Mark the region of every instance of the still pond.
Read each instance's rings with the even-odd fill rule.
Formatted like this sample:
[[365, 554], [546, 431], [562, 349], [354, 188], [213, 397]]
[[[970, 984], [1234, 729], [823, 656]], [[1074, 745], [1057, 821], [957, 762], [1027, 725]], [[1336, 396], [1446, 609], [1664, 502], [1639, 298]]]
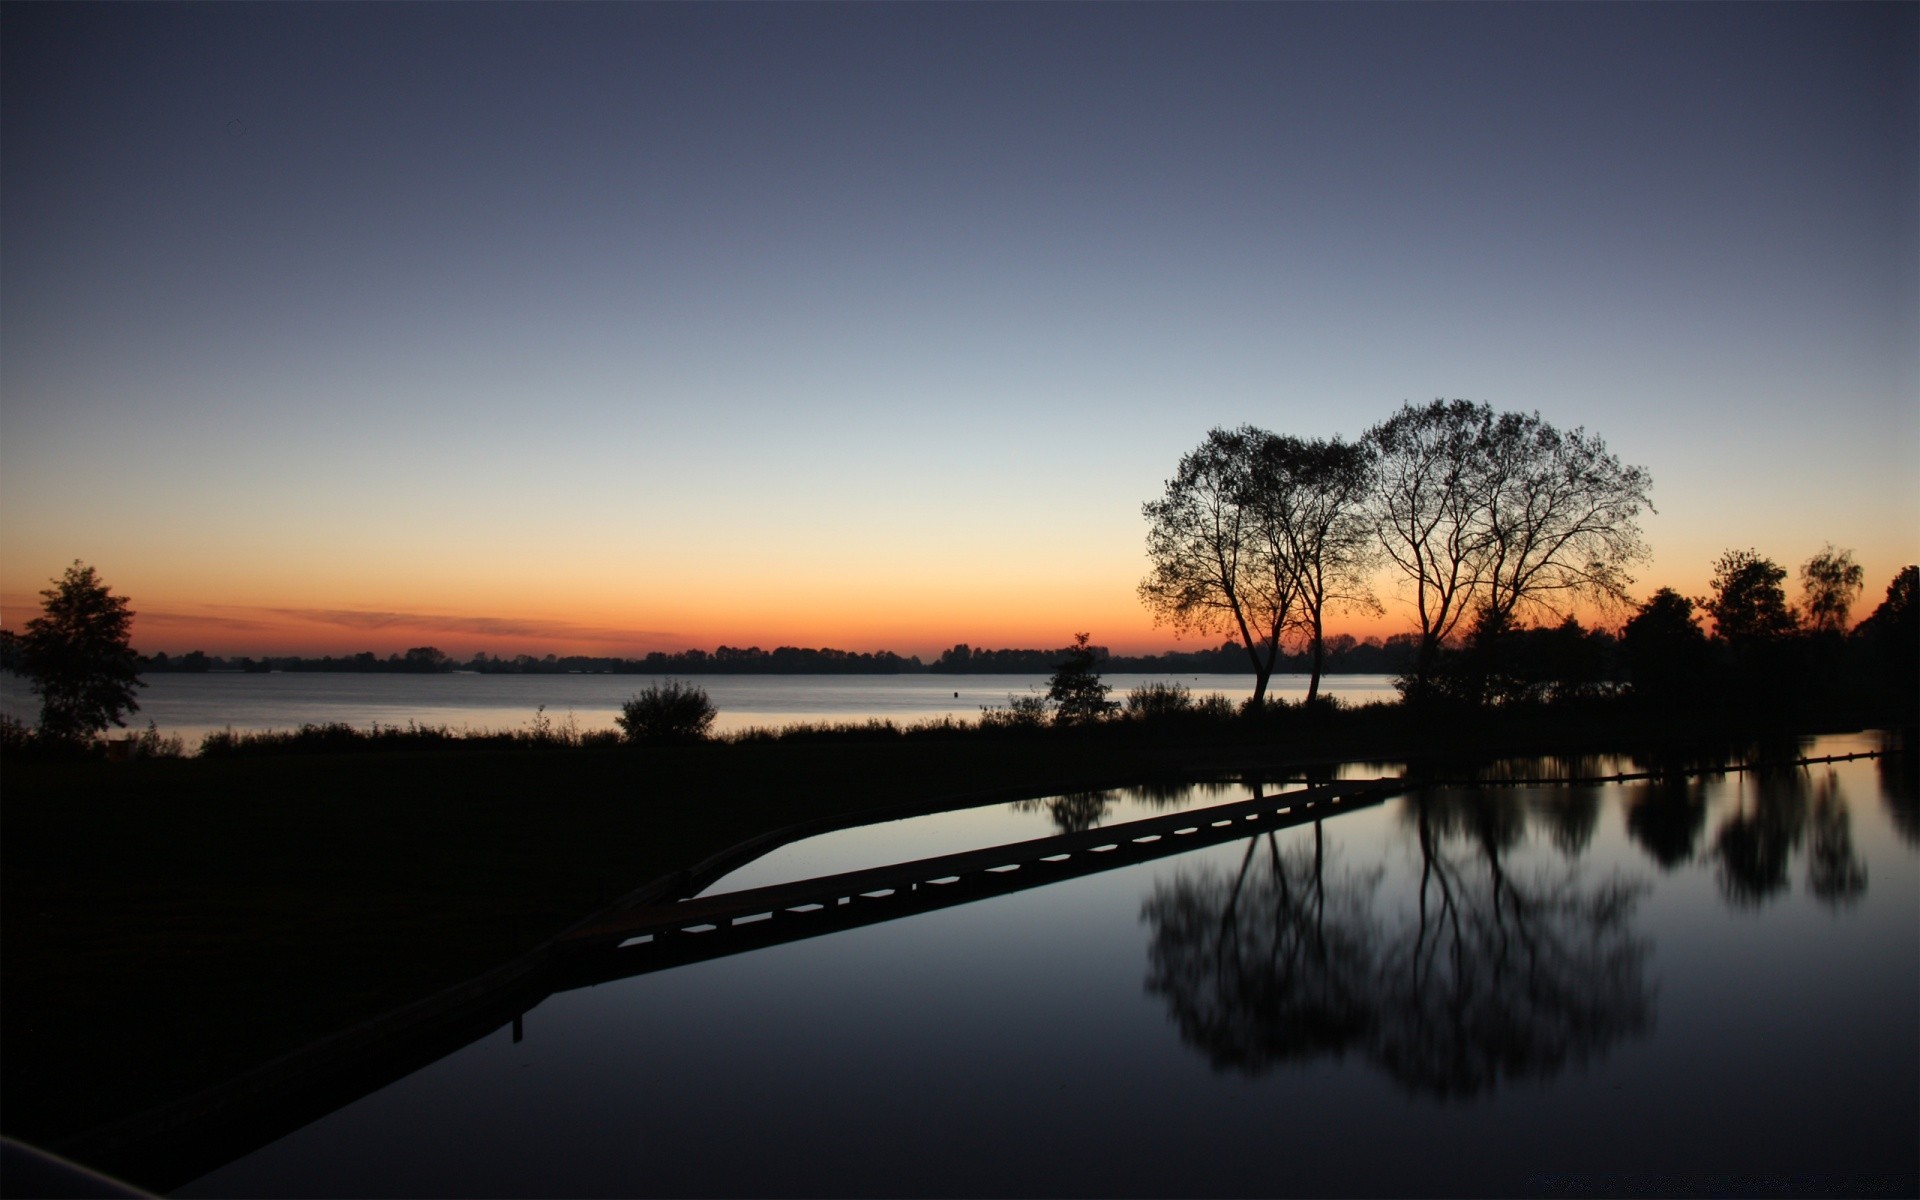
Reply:
[[[508, 1026], [181, 1189], [183, 1196], [1590, 1194], [1903, 1194], [1920, 1191], [1920, 802], [1910, 765], [1862, 760], [1661, 782], [1439, 786], [1303, 825], [955, 907], [555, 994]], [[1061, 796], [842, 831], [782, 847], [707, 889], [711, 894], [1101, 826], [1252, 795], [1238, 784]], [[1509, 779], [1640, 770], [1627, 757], [1504, 764]], [[1873, 734], [1773, 745], [1767, 757], [1842, 754], [1879, 746]], [[1355, 764], [1348, 778], [1394, 775], [1392, 764]]]

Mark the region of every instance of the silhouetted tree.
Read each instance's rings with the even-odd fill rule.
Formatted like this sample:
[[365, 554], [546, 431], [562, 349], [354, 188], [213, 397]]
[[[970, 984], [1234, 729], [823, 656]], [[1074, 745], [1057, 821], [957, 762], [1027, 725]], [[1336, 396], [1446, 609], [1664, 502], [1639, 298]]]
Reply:
[[1496, 414], [1487, 404], [1438, 400], [1420, 408], [1410, 404], [1365, 435], [1378, 456], [1371, 508], [1385, 554], [1411, 582], [1421, 641], [1409, 695], [1425, 696], [1441, 646], [1472, 610], [1483, 645], [1482, 669], [1492, 669], [1492, 650], [1499, 638], [1530, 618], [1568, 616], [1574, 600], [1621, 603], [1631, 579], [1625, 568], [1648, 555], [1637, 524], [1641, 509], [1650, 509], [1650, 478], [1645, 469], [1624, 464], [1583, 428], [1564, 433], [1534, 414]]
[[718, 713], [704, 689], [669, 678], [665, 682], [650, 685], [624, 703], [615, 720], [629, 741], [640, 744], [697, 741], [706, 737]]
[[1800, 567], [1807, 621], [1813, 630], [1837, 633], [1844, 632], [1852, 605], [1863, 587], [1863, 570], [1853, 560], [1851, 550], [1837, 550], [1830, 543]]
[[125, 598], [113, 595], [93, 568], [76, 560], [52, 587], [42, 591], [42, 615], [28, 621], [18, 647], [21, 666], [41, 700], [40, 732], [56, 741], [81, 741], [111, 726], [124, 726], [124, 715], [137, 710], [136, 688], [144, 686], [137, 674], [138, 656], [129, 643], [132, 613]]
[[1257, 438], [1251, 478], [1251, 500], [1261, 516], [1256, 529], [1264, 540], [1263, 555], [1296, 599], [1293, 621], [1307, 643], [1310, 676], [1306, 701], [1316, 700], [1326, 659], [1325, 619], [1331, 606], [1378, 612], [1379, 607], [1365, 580], [1378, 548], [1364, 508], [1372, 481], [1373, 449], [1368, 445], [1266, 434]]
[[1118, 706], [1109, 699], [1110, 687], [1102, 681], [1097, 666], [1097, 654], [1089, 644], [1090, 634], [1082, 632], [1075, 635], [1075, 643], [1067, 652], [1065, 659], [1058, 663], [1051, 678], [1047, 698], [1054, 706], [1054, 721], [1059, 724], [1080, 724], [1098, 721], [1114, 711]]
[[1780, 638], [1794, 632], [1798, 625], [1781, 586], [1787, 571], [1754, 550], [1727, 550], [1715, 564], [1710, 596], [1696, 601], [1715, 621], [1715, 636], [1732, 645], [1752, 645]]
[[1622, 628], [1621, 645], [1634, 693], [1655, 704], [1675, 705], [1698, 693], [1709, 669], [1710, 657], [1706, 635], [1694, 618], [1694, 602], [1672, 589], [1662, 588], [1646, 601]]
[[1644, 468], [1623, 464], [1598, 437], [1579, 428], [1563, 433], [1534, 414], [1505, 413], [1493, 423], [1487, 455], [1493, 472], [1483, 608], [1512, 624], [1523, 618], [1568, 616], [1567, 602], [1583, 600], [1607, 604], [1624, 602], [1631, 579], [1625, 567], [1649, 557], [1637, 523], [1642, 508], [1650, 510], [1651, 477]]
[[409, 649], [397, 664], [400, 670], [409, 672], [428, 673], [448, 672], [452, 670], [454, 665], [451, 659], [436, 647], [426, 646]]
[[1715, 620], [1714, 645], [1725, 672], [1721, 680], [1725, 702], [1735, 708], [1769, 717], [1807, 705], [1816, 691], [1809, 648], [1800, 634], [1798, 615], [1788, 605], [1782, 585], [1787, 571], [1751, 549], [1726, 551], [1717, 561], [1711, 583], [1712, 595], [1696, 602]]
[[1884, 601], [1854, 630], [1854, 637], [1868, 659], [1870, 675], [1884, 705], [1909, 720], [1920, 706], [1920, 566], [1910, 565], [1902, 569], [1889, 584]]
[[1161, 499], [1146, 503], [1148, 572], [1137, 591], [1157, 623], [1170, 623], [1176, 630], [1235, 635], [1246, 652], [1255, 675], [1254, 703], [1263, 701], [1295, 599], [1288, 575], [1276, 569], [1265, 549], [1274, 541], [1260, 532], [1261, 514], [1252, 499], [1255, 452], [1264, 433], [1249, 426], [1236, 430], [1212, 429], [1202, 445], [1182, 458]]
[[1492, 534], [1485, 517], [1492, 495], [1492, 473], [1486, 458], [1493, 416], [1491, 408], [1461, 400], [1438, 400], [1422, 408], [1406, 404], [1399, 413], [1369, 430], [1363, 439], [1375, 450], [1375, 488], [1369, 504], [1385, 557], [1412, 583], [1418, 647], [1410, 678], [1409, 698], [1425, 699], [1441, 647], [1464, 619], [1479, 582]]

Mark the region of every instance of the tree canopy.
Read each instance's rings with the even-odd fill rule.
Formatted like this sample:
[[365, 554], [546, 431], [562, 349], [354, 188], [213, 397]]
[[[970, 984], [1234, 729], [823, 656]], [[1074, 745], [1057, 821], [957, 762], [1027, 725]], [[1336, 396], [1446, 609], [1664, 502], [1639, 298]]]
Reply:
[[1710, 584], [1711, 594], [1697, 602], [1714, 620], [1716, 636], [1731, 644], [1739, 645], [1776, 639], [1795, 631], [1799, 622], [1788, 604], [1781, 584], [1787, 571], [1753, 549], [1725, 551], [1716, 562]]
[[1268, 548], [1272, 539], [1261, 537], [1254, 497], [1255, 457], [1263, 432], [1246, 425], [1237, 430], [1213, 429], [1200, 446], [1183, 457], [1160, 498], [1142, 506], [1149, 525], [1146, 544], [1150, 570], [1137, 591], [1154, 618], [1181, 631], [1236, 636], [1245, 649], [1256, 677], [1254, 701], [1263, 700], [1295, 598], [1289, 580], [1275, 567]]
[[1496, 413], [1490, 406], [1459, 400], [1436, 400], [1422, 407], [1409, 404], [1364, 435], [1377, 457], [1371, 509], [1382, 551], [1411, 584], [1421, 648], [1414, 675], [1415, 694], [1421, 694], [1440, 647], [1471, 614], [1478, 637], [1495, 637], [1524, 617], [1567, 617], [1575, 600], [1621, 605], [1632, 580], [1626, 568], [1649, 556], [1637, 523], [1642, 508], [1651, 511], [1651, 478], [1643, 468], [1623, 464], [1598, 437], [1579, 428], [1563, 433], [1536, 414]]
[[111, 726], [123, 726], [125, 715], [138, 709], [136, 689], [143, 686], [137, 675], [137, 655], [129, 643], [133, 613], [126, 598], [113, 595], [93, 568], [77, 560], [42, 593], [42, 615], [27, 622], [17, 648], [19, 664], [41, 702], [40, 732], [56, 741], [83, 741]]
[[1830, 543], [1801, 566], [1800, 571], [1808, 623], [1815, 630], [1838, 633], [1845, 631], [1849, 614], [1864, 585], [1864, 570], [1854, 561], [1850, 550], [1836, 550]]

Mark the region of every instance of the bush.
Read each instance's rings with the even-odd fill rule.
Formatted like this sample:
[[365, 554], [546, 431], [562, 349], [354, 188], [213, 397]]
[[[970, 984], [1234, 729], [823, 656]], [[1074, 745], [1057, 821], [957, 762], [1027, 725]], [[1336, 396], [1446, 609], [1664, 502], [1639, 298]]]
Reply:
[[616, 722], [630, 742], [641, 744], [698, 741], [706, 738], [718, 713], [706, 692], [698, 686], [669, 679], [663, 683], [650, 685], [624, 704]]
[[1178, 682], [1150, 682], [1130, 691], [1125, 700], [1125, 712], [1128, 717], [1141, 720], [1160, 720], [1193, 710], [1194, 704], [1190, 689]]
[[1195, 702], [1194, 711], [1207, 721], [1213, 723], [1225, 723], [1234, 719], [1240, 711], [1228, 697], [1220, 693], [1208, 693]]
[[145, 730], [129, 736], [118, 744], [124, 748], [118, 752], [124, 757], [138, 759], [185, 758], [184, 740], [180, 737], [160, 734], [155, 723], [150, 720]]
[[979, 724], [980, 729], [1021, 730], [1039, 729], [1048, 724], [1050, 719], [1050, 705], [1047, 697], [1036, 693], [1020, 694], [1009, 693], [1007, 708], [982, 706]]

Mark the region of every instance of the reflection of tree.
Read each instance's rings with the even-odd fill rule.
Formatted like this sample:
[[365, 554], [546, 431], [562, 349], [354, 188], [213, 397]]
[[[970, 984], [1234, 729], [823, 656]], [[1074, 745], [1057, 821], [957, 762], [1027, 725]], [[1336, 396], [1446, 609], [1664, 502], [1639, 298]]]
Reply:
[[1281, 852], [1273, 834], [1250, 839], [1238, 873], [1230, 879], [1208, 871], [1182, 877], [1170, 888], [1156, 888], [1144, 914], [1156, 932], [1150, 945], [1148, 991], [1165, 996], [1185, 1040], [1205, 1052], [1216, 1069], [1233, 1068], [1256, 1074], [1277, 1062], [1339, 1052], [1369, 1037], [1374, 1016], [1368, 995], [1372, 966], [1366, 899], [1378, 877], [1342, 880], [1330, 899], [1325, 877], [1323, 848], [1317, 824], [1315, 846]]
[[1278, 1062], [1353, 1051], [1364, 1055], [1410, 1091], [1446, 1097], [1474, 1096], [1505, 1080], [1548, 1076], [1648, 1027], [1652, 1001], [1642, 973], [1649, 946], [1630, 927], [1641, 889], [1616, 879], [1585, 887], [1571, 866], [1517, 874], [1502, 860], [1523, 831], [1523, 810], [1509, 791], [1429, 793], [1406, 807], [1421, 850], [1415, 912], [1384, 921], [1373, 910], [1379, 875], [1348, 873], [1329, 881], [1316, 825], [1314, 846], [1281, 851], [1269, 835], [1264, 853], [1252, 842], [1234, 878], [1199, 870], [1157, 887], [1143, 913], [1152, 930], [1147, 989], [1164, 997], [1183, 1037], [1218, 1066], [1258, 1072]]
[[1865, 864], [1856, 856], [1851, 837], [1850, 816], [1846, 803], [1837, 793], [1837, 778], [1830, 772], [1817, 789], [1810, 816], [1807, 861], [1807, 886], [1817, 900], [1835, 907], [1850, 905], [1863, 897], [1867, 884]]
[[1096, 827], [1109, 817], [1115, 801], [1135, 801], [1151, 808], [1161, 810], [1215, 800], [1229, 793], [1250, 787], [1253, 798], [1262, 795], [1263, 784], [1256, 782], [1241, 784], [1220, 782], [1180, 783], [1161, 783], [1142, 784], [1115, 790], [1084, 791], [1057, 796], [1016, 801], [1011, 805], [1014, 811], [1024, 813], [1045, 813], [1060, 833], [1078, 833]]
[[1096, 827], [1107, 814], [1113, 799], [1113, 793], [1106, 791], [1083, 791], [1052, 797], [1018, 801], [1013, 804], [1014, 810], [1020, 812], [1045, 812], [1053, 822], [1060, 833], [1078, 833]]
[[1633, 786], [1627, 797], [1626, 824], [1630, 834], [1664, 870], [1669, 870], [1692, 858], [1705, 825], [1707, 809], [1704, 782], [1699, 777], [1669, 776]]
[[1239, 789], [1240, 785], [1218, 782], [1151, 782], [1120, 789], [1119, 794], [1122, 798], [1136, 801], [1155, 809], [1166, 809], [1181, 805], [1216, 799]]
[[1920, 846], [1920, 757], [1909, 747], [1898, 753], [1889, 753], [1876, 760], [1881, 793], [1893, 823], [1901, 838], [1910, 846]]
[[1532, 811], [1535, 817], [1546, 829], [1550, 841], [1566, 858], [1578, 858], [1587, 849], [1597, 828], [1602, 804], [1602, 791], [1597, 785], [1576, 783], [1535, 793]]
[[1739, 807], [1716, 831], [1712, 855], [1716, 862], [1721, 893], [1736, 907], [1756, 907], [1789, 888], [1788, 868], [1791, 854], [1803, 836], [1807, 813], [1804, 775], [1796, 768], [1754, 772], [1742, 778]]
[[[1631, 918], [1643, 889], [1616, 878], [1586, 889], [1571, 868], [1514, 876], [1502, 859], [1513, 844], [1497, 814], [1510, 806], [1498, 791], [1419, 796], [1408, 808], [1418, 828], [1422, 866], [1416, 931], [1388, 945], [1383, 997], [1395, 1016], [1375, 1056], [1406, 1088], [1447, 1096], [1469, 1096], [1509, 1079], [1550, 1077], [1570, 1062], [1584, 1062], [1622, 1036], [1646, 1031], [1652, 1002], [1642, 974], [1649, 943], [1632, 935]], [[1463, 829], [1476, 855], [1455, 857], [1444, 847], [1449, 829]]]

